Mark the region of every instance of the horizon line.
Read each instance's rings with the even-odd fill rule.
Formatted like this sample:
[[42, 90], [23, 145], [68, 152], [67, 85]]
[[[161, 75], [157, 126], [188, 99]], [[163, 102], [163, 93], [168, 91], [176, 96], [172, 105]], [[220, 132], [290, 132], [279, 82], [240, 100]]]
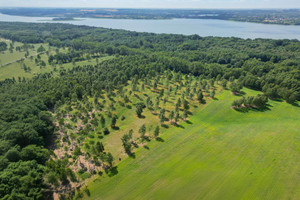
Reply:
[[9, 8], [46, 8], [65, 9], [78, 9], [82, 8], [89, 9], [159, 9], [178, 10], [211, 10], [209, 9], [214, 10], [212, 9], [219, 10], [261, 10], [296, 10], [300, 9], [300, 7], [296, 8], [271, 8], [267, 7], [255, 8], [247, 8], [243, 7], [237, 8], [188, 8], [190, 7], [182, 8], [172, 8], [164, 7], [166, 8], [160, 7], [162, 8], [150, 7], [108, 7], [83, 7], [85, 6], [79, 7], [57, 7], [53, 6], [46, 7], [42, 6], [38, 7], [26, 6], [0, 6], [0, 10], [2, 8], [10, 9]]

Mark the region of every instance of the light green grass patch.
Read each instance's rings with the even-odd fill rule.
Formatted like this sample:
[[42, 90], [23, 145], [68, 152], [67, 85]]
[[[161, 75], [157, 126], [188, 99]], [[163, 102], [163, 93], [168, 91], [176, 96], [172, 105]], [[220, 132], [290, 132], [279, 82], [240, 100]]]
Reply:
[[[300, 108], [283, 102], [269, 101], [269, 110], [263, 112], [252, 110], [246, 113], [237, 112], [231, 108], [231, 102], [238, 97], [231, 95], [229, 91], [225, 91], [222, 95], [217, 96], [218, 100], [211, 102], [190, 119], [188, 123], [182, 123], [183, 128], [171, 128], [162, 135], [164, 142], [152, 141], [148, 144], [149, 150], [142, 148], [136, 152], [136, 158], [127, 158], [117, 165], [118, 174], [112, 177], [104, 176], [96, 179], [88, 185], [91, 194], [90, 199], [273, 199], [300, 199], [300, 132]], [[254, 95], [258, 92], [247, 89], [243, 89], [249, 95]]]

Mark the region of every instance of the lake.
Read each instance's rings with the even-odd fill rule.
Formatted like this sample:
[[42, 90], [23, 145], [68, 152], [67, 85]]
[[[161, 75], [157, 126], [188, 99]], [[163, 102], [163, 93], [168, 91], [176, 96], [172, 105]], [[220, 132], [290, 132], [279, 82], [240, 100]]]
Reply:
[[164, 33], [182, 34], [187, 35], [197, 34], [201, 36], [209, 36], [232, 37], [248, 38], [252, 39], [259, 38], [286, 39], [296, 39], [300, 40], [300, 26], [273, 25], [242, 22], [237, 22], [221, 20], [207, 19], [182, 19], [160, 20], [143, 20], [121, 19], [104, 19], [86, 18], [75, 21], [51, 21], [52, 18], [46, 17], [29, 17], [5, 15], [0, 13], [0, 21], [21, 22], [36, 22], [43, 23], [47, 22], [54, 23], [68, 23], [76, 25], [85, 25], [99, 27], [118, 29], [123, 29], [133, 31], [141, 32]]

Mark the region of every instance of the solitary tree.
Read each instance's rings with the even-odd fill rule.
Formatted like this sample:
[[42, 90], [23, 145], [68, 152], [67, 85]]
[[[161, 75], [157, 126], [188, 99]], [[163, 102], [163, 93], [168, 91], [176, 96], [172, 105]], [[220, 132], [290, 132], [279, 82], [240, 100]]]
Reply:
[[144, 103], [140, 102], [141, 103], [137, 103], [136, 106], [136, 113], [139, 118], [142, 116], [143, 108], [145, 107]]
[[210, 88], [208, 84], [207, 86], [206, 84], [205, 90], [208, 94]]
[[201, 90], [200, 89], [197, 95], [197, 100], [200, 102], [204, 101], [203, 100], [203, 95]]
[[141, 117], [142, 115], [143, 109], [139, 106], [137, 106], [136, 109], [136, 113], [138, 117]]
[[178, 112], [176, 112], [175, 117], [175, 121], [176, 125], [179, 119], [179, 117], [180, 117]]
[[156, 99], [155, 108], [157, 111], [159, 108], [159, 103], [160, 103], [159, 99]]
[[164, 93], [164, 89], [161, 89], [159, 95], [160, 98], [163, 97]]
[[127, 95], [125, 95], [124, 98], [124, 102], [127, 103], [130, 101]]
[[157, 87], [157, 81], [155, 80], [153, 84], [153, 89], [156, 89]]
[[184, 110], [183, 115], [184, 120], [186, 120], [187, 116], [187, 110]]
[[189, 102], [186, 100], [184, 100], [184, 110], [188, 110], [189, 108]]
[[174, 111], [170, 111], [169, 116], [169, 118], [172, 124], [172, 121], [174, 117]]
[[140, 136], [143, 140], [145, 138], [146, 128], [146, 127], [144, 123], [140, 128], [139, 130]]
[[123, 146], [126, 153], [129, 154], [131, 153], [131, 149], [132, 145], [130, 141], [132, 138], [132, 133], [130, 130], [129, 134], [124, 134], [121, 139], [122, 143]]
[[215, 91], [213, 90], [210, 92], [210, 96], [213, 100], [214, 99], [215, 93]]
[[117, 119], [116, 119], [115, 115], [114, 117], [112, 117], [111, 123], [111, 127], [114, 128], [116, 124]]
[[160, 122], [163, 123], [164, 123], [165, 119], [165, 110], [163, 107], [160, 111], [159, 118], [160, 118]]
[[148, 97], [146, 101], [147, 106], [150, 110], [152, 108], [153, 104], [153, 102], [152, 102], [150, 97]]
[[46, 51], [44, 47], [41, 45], [37, 50], [38, 53]]
[[108, 135], [110, 132], [106, 127], [103, 132], [105, 134], [103, 135]]
[[113, 165], [114, 158], [110, 152], [107, 154], [107, 156], [106, 160], [110, 167], [110, 169]]
[[102, 144], [103, 143], [98, 141], [96, 144], [96, 149], [98, 153], [105, 151], [104, 150], [104, 145]]
[[159, 126], [156, 126], [154, 133], [154, 137], [157, 138], [159, 136], [159, 132], [160, 132]]
[[103, 115], [101, 115], [100, 120], [100, 122], [103, 129], [105, 125], [105, 117], [104, 119]]

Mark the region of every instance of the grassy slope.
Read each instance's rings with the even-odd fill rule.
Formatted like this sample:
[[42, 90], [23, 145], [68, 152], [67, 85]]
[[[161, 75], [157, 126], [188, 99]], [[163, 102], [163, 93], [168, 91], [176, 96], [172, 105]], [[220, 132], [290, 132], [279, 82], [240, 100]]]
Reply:
[[[285, 103], [270, 101], [271, 109], [264, 112], [252, 111], [244, 114], [233, 110], [229, 107], [233, 99], [238, 98], [231, 95], [229, 91], [225, 91], [222, 95], [218, 95], [219, 99], [207, 105], [197, 114], [190, 119], [191, 124], [183, 123], [183, 128], [172, 128], [162, 135], [164, 142], [153, 141], [148, 144], [150, 150], [142, 148], [137, 152], [135, 159], [131, 158], [126, 159], [118, 165], [118, 174], [112, 177], [100, 177], [88, 185], [91, 195], [90, 199], [300, 199], [300, 168], [299, 164], [300, 158], [300, 109]], [[245, 89], [246, 95], [253, 95], [257, 92]]]

